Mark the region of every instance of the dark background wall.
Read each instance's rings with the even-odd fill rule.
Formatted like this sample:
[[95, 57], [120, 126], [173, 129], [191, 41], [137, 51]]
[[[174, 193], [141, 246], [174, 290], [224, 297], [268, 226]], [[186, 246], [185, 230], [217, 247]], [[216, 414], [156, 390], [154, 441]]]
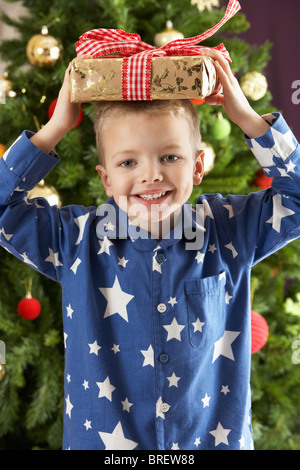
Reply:
[[300, 140], [300, 0], [239, 0], [242, 7], [242, 11], [251, 25], [249, 30], [240, 36], [250, 43], [260, 45], [268, 39], [274, 44], [271, 53], [272, 58], [266, 70], [266, 77], [269, 85], [269, 89], [273, 97], [272, 105], [282, 112], [286, 120], [292, 129], [297, 139]]

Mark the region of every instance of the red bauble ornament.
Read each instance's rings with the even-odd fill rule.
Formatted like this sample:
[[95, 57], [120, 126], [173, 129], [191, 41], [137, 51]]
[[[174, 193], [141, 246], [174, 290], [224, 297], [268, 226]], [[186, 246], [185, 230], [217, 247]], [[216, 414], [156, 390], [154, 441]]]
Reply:
[[251, 353], [254, 353], [258, 351], [263, 348], [267, 341], [269, 332], [269, 328], [267, 323], [265, 319], [257, 312], [251, 310]]
[[264, 190], [270, 187], [273, 179], [274, 178], [266, 176], [262, 169], [260, 169], [257, 173], [255, 178], [254, 180], [254, 184]]
[[35, 298], [30, 295], [32, 294], [27, 294], [27, 296], [19, 301], [17, 308], [19, 315], [23, 318], [27, 320], [33, 320], [38, 317], [41, 311], [41, 305], [39, 301]]
[[[48, 109], [48, 116], [50, 120], [54, 112], [58, 98], [55, 98], [57, 99], [53, 100]], [[83, 114], [81, 106], [80, 108], [80, 112], [78, 120], [76, 124], [73, 128], [73, 129], [77, 127], [80, 123], [83, 117]]]
[[201, 99], [191, 99], [191, 102], [195, 105], [200, 105], [204, 103], [205, 103], [205, 98]]

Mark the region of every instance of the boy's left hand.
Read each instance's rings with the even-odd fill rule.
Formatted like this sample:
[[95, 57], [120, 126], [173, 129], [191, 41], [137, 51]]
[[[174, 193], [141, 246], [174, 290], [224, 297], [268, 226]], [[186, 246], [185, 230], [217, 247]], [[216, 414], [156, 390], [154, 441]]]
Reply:
[[219, 93], [205, 98], [205, 103], [212, 105], [222, 105], [232, 122], [233, 122], [239, 126], [249, 138], [254, 138], [263, 135], [269, 128], [269, 126], [264, 119], [253, 110], [241, 89], [238, 81], [234, 75], [227, 60], [218, 51], [211, 50], [209, 53], [215, 60], [214, 64], [219, 78], [223, 88], [223, 94]]

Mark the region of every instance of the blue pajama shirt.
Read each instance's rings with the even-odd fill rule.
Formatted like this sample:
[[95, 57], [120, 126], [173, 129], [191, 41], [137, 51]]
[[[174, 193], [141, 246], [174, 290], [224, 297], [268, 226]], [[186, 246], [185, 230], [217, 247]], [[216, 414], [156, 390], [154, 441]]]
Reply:
[[270, 124], [269, 130], [259, 139], [245, 139], [266, 174], [273, 177], [272, 188], [245, 196], [201, 195], [194, 209], [187, 201], [173, 231], [160, 244], [128, 222], [126, 214], [120, 211], [112, 198], [99, 208], [73, 205], [59, 209], [41, 198], [28, 199], [27, 194], [59, 161], [57, 154], [45, 154], [32, 144], [30, 131], [25, 131], [0, 159], [0, 243], [7, 250], [33, 268], [61, 284], [63, 295], [63, 314], [65, 357], [65, 401], [63, 449], [152, 450], [252, 449], [250, 374], [251, 349], [250, 306], [250, 278], [252, 266], [300, 235], [300, 181], [300, 147], [281, 114], [263, 116]]

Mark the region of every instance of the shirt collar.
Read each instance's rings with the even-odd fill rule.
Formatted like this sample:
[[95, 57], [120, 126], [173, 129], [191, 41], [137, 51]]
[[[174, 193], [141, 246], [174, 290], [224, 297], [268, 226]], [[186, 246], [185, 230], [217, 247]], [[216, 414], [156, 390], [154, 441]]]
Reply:
[[140, 251], [153, 251], [166, 248], [182, 240], [185, 244], [185, 249], [190, 250], [199, 250], [203, 247], [205, 233], [204, 222], [205, 217], [203, 204], [193, 207], [188, 201], [183, 205], [175, 227], [159, 242], [152, 238], [150, 234], [131, 223], [126, 214], [116, 203], [113, 198], [109, 198], [106, 202], [97, 208], [97, 220], [96, 231], [98, 238], [102, 240], [106, 237], [110, 240], [117, 239], [131, 239], [133, 246]]

